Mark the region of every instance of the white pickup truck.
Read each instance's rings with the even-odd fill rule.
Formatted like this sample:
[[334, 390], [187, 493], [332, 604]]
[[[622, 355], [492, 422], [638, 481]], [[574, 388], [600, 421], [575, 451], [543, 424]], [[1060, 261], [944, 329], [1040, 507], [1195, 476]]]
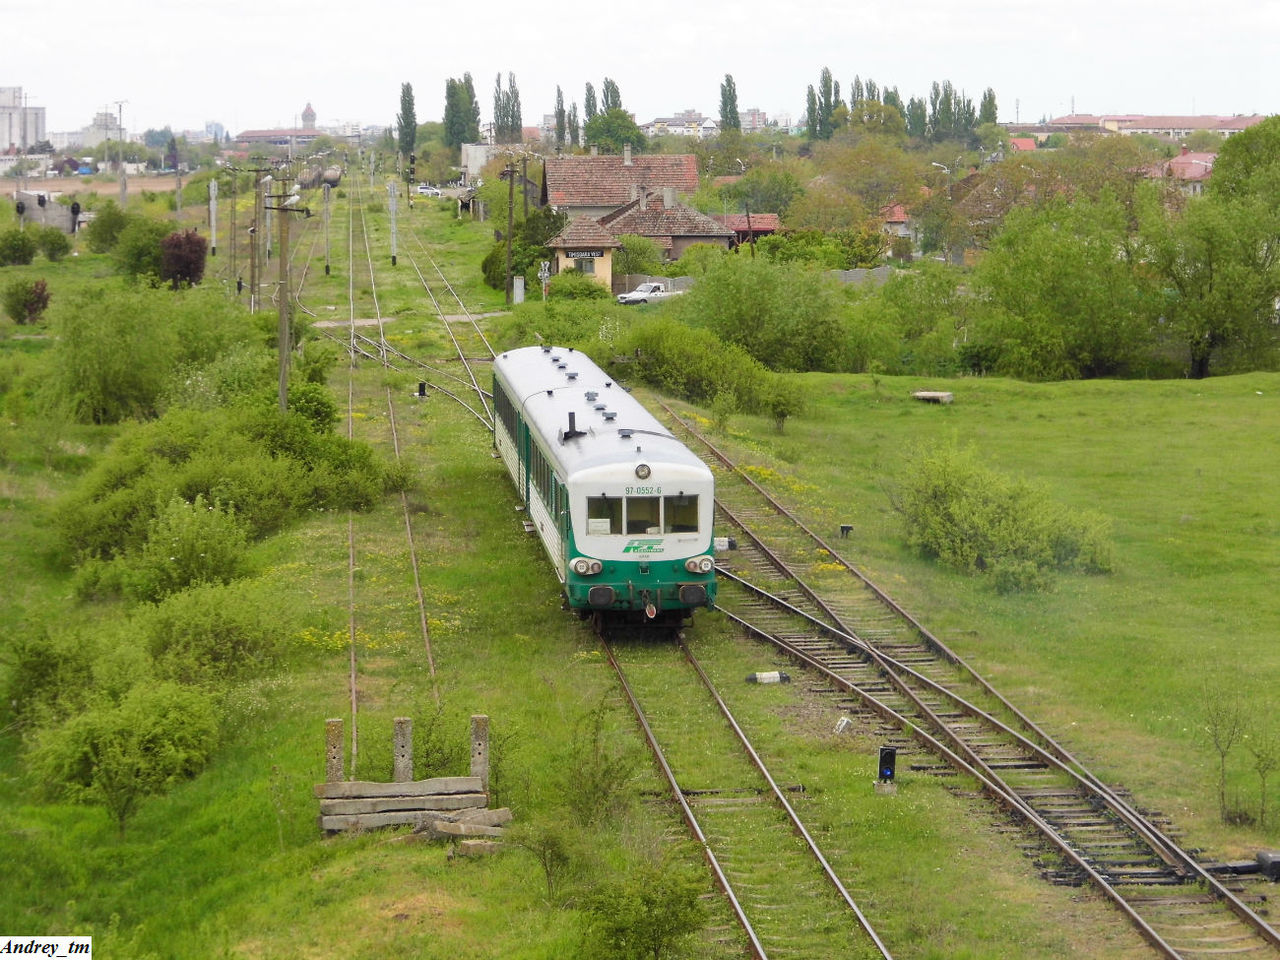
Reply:
[[619, 304], [640, 304], [659, 301], [678, 295], [684, 291], [670, 289], [667, 284], [660, 282], [641, 283], [635, 290], [616, 296]]

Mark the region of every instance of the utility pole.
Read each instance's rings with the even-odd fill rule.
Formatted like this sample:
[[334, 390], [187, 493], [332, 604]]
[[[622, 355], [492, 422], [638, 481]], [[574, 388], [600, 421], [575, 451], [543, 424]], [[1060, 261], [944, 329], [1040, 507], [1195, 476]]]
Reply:
[[391, 252], [391, 263], [393, 267], [397, 265], [397, 203], [398, 189], [395, 181], [389, 181], [387, 185], [389, 197]]
[[216, 257], [217, 243], [217, 201], [218, 187], [216, 177], [209, 179], [209, 220], [211, 235], [210, 255]]
[[512, 245], [514, 198], [514, 185], [515, 169], [513, 163], [509, 162], [503, 174], [508, 179], [509, 189], [509, 195], [506, 240], [506, 280], [505, 284], [506, 296], [506, 307], [511, 308], [513, 299], [512, 280]]
[[288, 184], [291, 177], [285, 175], [278, 180], [281, 186], [280, 192], [269, 198], [278, 202], [273, 206], [265, 206], [266, 210], [274, 210], [279, 216], [279, 256], [278, 279], [279, 283], [277, 336], [279, 361], [279, 407], [282, 414], [288, 411], [288, 388], [289, 358], [291, 350], [291, 296], [288, 246], [289, 242], [289, 213], [300, 213], [310, 217], [310, 209], [299, 210], [290, 208], [298, 200], [298, 196], [289, 191]]
[[329, 232], [330, 214], [330, 200], [331, 188], [330, 184], [326, 183], [323, 186], [324, 208], [325, 246], [325, 275], [330, 276], [330, 236]]
[[528, 154], [523, 154], [521, 158], [521, 189], [523, 201], [523, 217], [526, 222], [529, 214], [528, 206], [527, 175]]
[[118, 109], [118, 120], [117, 133], [120, 145], [118, 153], [119, 163], [120, 206], [123, 211], [127, 203], [127, 175], [125, 170], [123, 129], [122, 122], [122, 107], [128, 100], [114, 101]]

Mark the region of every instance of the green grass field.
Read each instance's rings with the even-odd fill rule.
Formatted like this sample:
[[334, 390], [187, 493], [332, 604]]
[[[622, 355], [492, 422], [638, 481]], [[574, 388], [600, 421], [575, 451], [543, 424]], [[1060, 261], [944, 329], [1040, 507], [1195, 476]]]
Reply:
[[[1229, 858], [1280, 845], [1274, 801], [1266, 824], [1223, 825], [1218, 816], [1215, 755], [1201, 737], [1207, 697], [1238, 691], [1257, 736], [1272, 730], [1280, 607], [1271, 583], [1279, 562], [1275, 438], [1280, 429], [1280, 374], [1192, 382], [1031, 384], [808, 375], [811, 409], [777, 434], [771, 422], [736, 416], [720, 442], [825, 534], [853, 524], [846, 555], [1109, 780], [1132, 789], [1139, 804], [1170, 814], [1190, 845]], [[445, 847], [389, 842], [389, 836], [322, 838], [310, 787], [323, 777], [323, 720], [347, 714], [347, 517], [324, 513], [254, 548], [255, 568], [285, 604], [306, 611], [286, 670], [239, 684], [224, 697], [224, 739], [210, 769], [164, 796], [147, 800], [122, 838], [103, 809], [42, 802], [22, 769], [16, 731], [0, 734], [0, 934], [94, 934], [101, 957], [320, 957], [561, 958], [578, 951], [577, 892], [549, 904], [538, 864], [519, 849], [485, 861], [449, 860]], [[561, 610], [543, 548], [521, 529], [507, 481], [476, 421], [441, 397], [410, 401], [411, 379], [369, 368], [358, 373], [355, 435], [388, 452], [385, 387], [395, 394], [401, 442], [418, 478], [409, 496], [438, 678], [428, 676], [398, 496], [356, 519], [356, 612], [361, 698], [358, 778], [389, 779], [391, 718], [413, 715], [421, 738], [418, 775], [464, 772], [465, 748], [469, 714], [493, 718], [496, 802], [511, 805], [522, 823], [554, 823], [573, 780], [573, 745], [584, 718], [603, 704], [611, 746], [643, 755], [589, 632]], [[747, 728], [771, 750], [786, 781], [806, 784], [805, 811], [839, 848], [837, 857], [896, 956], [907, 958], [1147, 957], [1140, 940], [1089, 892], [1047, 885], [1006, 826], [962, 785], [904, 773], [894, 806], [873, 798], [874, 742], [865, 734], [850, 743], [829, 736], [837, 708], [798, 684], [768, 688], [741, 685], [744, 669], [772, 669], [781, 663], [703, 614], [689, 636]], [[1062, 576], [1051, 593], [1000, 595], [984, 580], [948, 572], [906, 551], [888, 493], [917, 444], [969, 444], [991, 468], [1044, 483], [1060, 503], [1100, 511], [1113, 521], [1117, 564], [1109, 576]], [[86, 631], [121, 612], [111, 604], [76, 604], [47, 510], [111, 438], [112, 430], [8, 417], [0, 425], [0, 549], [7, 563], [0, 626], [7, 636], [27, 621]], [[650, 796], [658, 781], [646, 764], [611, 821], [578, 835], [590, 861], [571, 880], [604, 875], [682, 832], [672, 809]], [[388, 333], [406, 353], [436, 350], [441, 337], [402, 271], [379, 286], [395, 319]], [[1240, 747], [1229, 758], [1232, 804], [1257, 817], [1259, 781]], [[2, 327], [0, 353], [6, 364], [43, 348], [31, 330]], [[99, 258], [84, 256], [56, 268], [70, 285], [110, 271]], [[482, 228], [440, 227], [468, 258], [488, 248]], [[941, 387], [956, 393], [953, 406], [924, 405], [907, 398], [912, 389]], [[463, 295], [472, 310], [493, 305], [500, 294], [468, 286]], [[344, 371], [332, 383], [346, 397]]]

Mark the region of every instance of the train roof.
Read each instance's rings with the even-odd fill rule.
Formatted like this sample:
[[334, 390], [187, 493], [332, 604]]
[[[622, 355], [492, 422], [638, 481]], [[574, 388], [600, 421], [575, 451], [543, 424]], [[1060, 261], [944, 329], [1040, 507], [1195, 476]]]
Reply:
[[507, 385], [511, 396], [531, 430], [542, 438], [542, 446], [568, 477], [581, 470], [620, 462], [633, 463], [639, 460], [701, 469], [710, 480], [710, 470], [637, 400], [582, 352], [567, 348], [533, 346], [503, 352], [494, 363], [495, 376]]

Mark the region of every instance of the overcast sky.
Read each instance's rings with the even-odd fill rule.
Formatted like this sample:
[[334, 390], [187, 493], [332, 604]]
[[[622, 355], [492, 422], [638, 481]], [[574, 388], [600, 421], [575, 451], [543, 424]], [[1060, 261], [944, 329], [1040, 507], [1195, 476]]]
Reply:
[[472, 73], [485, 122], [491, 118], [495, 74], [515, 73], [527, 127], [553, 111], [556, 85], [581, 109], [584, 86], [611, 77], [638, 123], [692, 108], [716, 118], [723, 75], [735, 77], [739, 106], [802, 119], [807, 86], [828, 66], [845, 95], [855, 75], [926, 98], [932, 81], [950, 80], [977, 104], [987, 86], [995, 89], [1001, 122], [1031, 122], [1068, 113], [1280, 114], [1280, 0], [1078, 0], [1070, 5], [1008, 0], [901, 0], [894, 2], [659, 0], [562, 6], [511, 2], [432, 4], [377, 0], [353, 4], [247, 0], [166, 4], [129, 0], [82, 4], [59, 12], [31, 0], [0, 0], [0, 20], [6, 40], [0, 59], [0, 86], [22, 86], [32, 106], [44, 106], [48, 131], [77, 130], [122, 99], [125, 129], [202, 129], [207, 121], [221, 122], [229, 131], [293, 125], [309, 101], [319, 124], [395, 122], [402, 82], [413, 84], [418, 122], [441, 119], [446, 78]]

